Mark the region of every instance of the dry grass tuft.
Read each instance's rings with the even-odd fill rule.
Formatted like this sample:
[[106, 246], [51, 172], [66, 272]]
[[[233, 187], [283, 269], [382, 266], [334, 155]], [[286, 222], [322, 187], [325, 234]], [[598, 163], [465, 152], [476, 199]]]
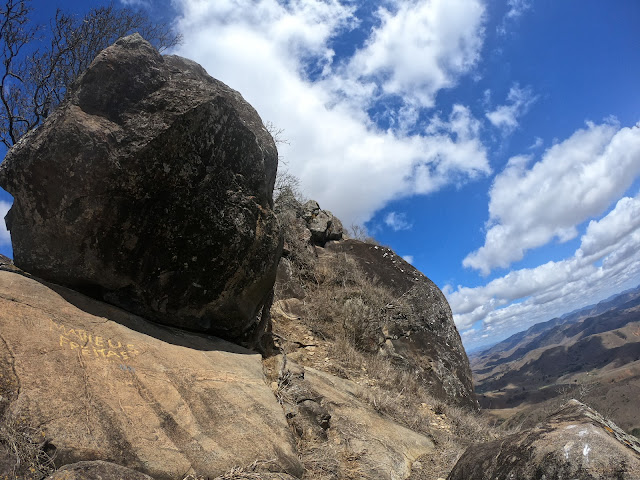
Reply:
[[30, 426], [23, 421], [13, 416], [5, 415], [0, 420], [0, 445], [14, 460], [14, 466], [13, 471], [15, 478], [42, 478], [54, 472], [55, 468], [54, 461], [55, 453], [49, 454], [49, 444], [43, 431]]
[[[215, 478], [214, 480], [262, 480], [265, 478], [264, 471], [268, 471], [270, 466], [278, 466], [274, 460], [257, 460], [245, 467], [233, 467], [227, 472]], [[188, 474], [181, 480], [208, 480], [208, 478], [201, 475], [192, 474]]]

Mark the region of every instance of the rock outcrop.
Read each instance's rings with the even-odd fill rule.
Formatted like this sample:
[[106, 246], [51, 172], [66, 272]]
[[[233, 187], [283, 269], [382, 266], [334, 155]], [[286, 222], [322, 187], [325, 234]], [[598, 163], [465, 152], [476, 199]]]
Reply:
[[308, 200], [302, 207], [302, 217], [305, 221], [310, 233], [310, 240], [314, 245], [324, 246], [326, 242], [336, 240], [342, 239], [343, 235], [343, 227], [341, 221], [329, 211], [320, 209], [319, 204], [313, 200]]
[[610, 479], [631, 480], [640, 478], [640, 442], [634, 437], [626, 434], [614, 424], [580, 402], [572, 399], [559, 411], [552, 415], [543, 423], [534, 428], [489, 443], [470, 446], [460, 459], [449, 476], [447, 480], [506, 480], [515, 479], [524, 480], [545, 479], [606, 480]]
[[474, 392], [469, 362], [453, 319], [450, 307], [442, 292], [431, 280], [388, 248], [354, 240], [327, 243], [326, 250], [327, 254], [343, 253], [353, 258], [366, 274], [374, 281], [390, 290], [397, 299], [397, 305], [388, 305], [388, 313], [384, 322], [377, 328], [368, 331], [370, 349], [376, 350], [419, 375], [427, 382], [433, 395], [448, 402], [477, 409], [478, 405]]
[[213, 478], [233, 468], [248, 465], [257, 460], [271, 460], [275, 470], [298, 477], [302, 474], [293, 438], [283, 412], [266, 382], [260, 356], [241, 347], [213, 337], [158, 325], [63, 287], [55, 286], [21, 274], [0, 270], [0, 420], [17, 419], [36, 429], [35, 435], [55, 453], [56, 466], [91, 460], [108, 461], [149, 475], [156, 480], [180, 480], [188, 473]]
[[360, 399], [366, 396], [364, 387], [354, 382], [308, 367], [303, 367], [280, 357], [274, 362], [273, 371], [279, 373], [276, 386], [274, 381], [273, 387], [280, 398], [292, 428], [300, 439], [299, 443], [303, 458], [310, 456], [322, 463], [318, 465], [307, 461], [311, 468], [307, 474], [312, 478], [324, 471], [328, 478], [352, 478], [386, 480], [404, 479], [410, 475], [412, 465], [420, 456], [434, 453], [435, 445], [431, 438], [413, 431], [380, 414]]
[[209, 76], [200, 65], [179, 56], [162, 56], [137, 34], [121, 39], [102, 52], [68, 92], [67, 98], [42, 126], [23, 137], [7, 155], [0, 168], [0, 185], [14, 196], [14, 204], [6, 219], [12, 238], [15, 264], [38, 277], [74, 288], [152, 320], [174, 326], [234, 339], [248, 335], [256, 325], [256, 317], [272, 289], [282, 245], [278, 223], [272, 210], [272, 195], [277, 165], [277, 150], [256, 111], [235, 91]]
[[[276, 200], [276, 208], [284, 226], [286, 247], [276, 285], [276, 318], [288, 320], [279, 313], [281, 301], [294, 298], [305, 299], [307, 317], [315, 317], [315, 320], [306, 320], [308, 326], [322, 330], [322, 323], [341, 324], [360, 349], [388, 357], [401, 368], [418, 375], [434, 396], [444, 401], [477, 410], [478, 404], [474, 390], [469, 362], [453, 319], [450, 307], [444, 295], [432, 281], [389, 248], [353, 239], [343, 238], [342, 223], [312, 200], [302, 203], [290, 192], [285, 192], [284, 198]], [[349, 265], [351, 261], [368, 278], [359, 287], [353, 287], [349, 294], [344, 294], [348, 277], [354, 273]], [[342, 303], [341, 312], [314, 312], [309, 310], [326, 309], [327, 305], [315, 299], [326, 295], [333, 297], [330, 304]], [[371, 287], [382, 287], [391, 303], [373, 306], [377, 299], [366, 292]], [[318, 288], [317, 274], [322, 271], [319, 276], [333, 276], [340, 286], [325, 285]], [[337, 288], [336, 292], [328, 293], [323, 290]], [[349, 325], [353, 319], [361, 325]], [[295, 343], [304, 343], [300, 338]]]

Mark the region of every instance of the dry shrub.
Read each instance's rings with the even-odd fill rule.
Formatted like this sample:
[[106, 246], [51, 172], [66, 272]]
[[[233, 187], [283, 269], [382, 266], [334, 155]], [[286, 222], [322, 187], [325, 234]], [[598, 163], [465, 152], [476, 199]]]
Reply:
[[8, 414], [0, 418], [0, 448], [4, 449], [15, 461], [14, 474], [15, 478], [43, 478], [55, 471], [54, 459], [55, 455], [51, 450], [43, 432], [29, 425], [24, 421]]
[[334, 445], [328, 442], [323, 443], [306, 441], [301, 439], [298, 443], [297, 449], [305, 469], [305, 478], [316, 480], [337, 480], [340, 478], [339, 474], [340, 468], [338, 448]]
[[[250, 465], [243, 467], [233, 467], [227, 472], [214, 478], [214, 480], [262, 480], [265, 478], [264, 471], [269, 471], [272, 466], [279, 468], [277, 464], [274, 460], [256, 460]], [[210, 478], [200, 475], [192, 474], [188, 474], [181, 480], [207, 480]]]
[[341, 452], [340, 473], [340, 478], [346, 480], [359, 480], [363, 478], [366, 478], [361, 467], [360, 461], [365, 452], [356, 452], [352, 451], [348, 448], [347, 448]]
[[456, 436], [462, 438], [473, 438], [475, 442], [482, 441], [489, 441], [505, 434], [498, 430], [492, 425], [488, 419], [476, 413], [458, 406], [452, 405], [446, 405], [444, 413], [446, 414], [454, 429], [453, 431]]
[[452, 430], [449, 434], [462, 439], [462, 444], [468, 444], [470, 439], [479, 441], [496, 438], [499, 432], [476, 412], [448, 405], [445, 401], [434, 398], [420, 376], [379, 353], [383, 326], [395, 316], [407, 314], [410, 308], [402, 298], [396, 298], [390, 291], [369, 278], [352, 258], [344, 254], [326, 254], [317, 266], [315, 276], [318, 282], [306, 299], [306, 314], [303, 320], [308, 326], [332, 341], [329, 355], [332, 360], [331, 371], [339, 376], [354, 380], [366, 380], [370, 387], [363, 390], [363, 399], [379, 412], [390, 416], [397, 422], [422, 433], [431, 434], [433, 430], [423, 405], [428, 405], [432, 412], [446, 416]]
[[397, 306], [408, 308], [401, 300], [397, 298], [385, 287], [367, 276], [352, 257], [343, 253], [325, 254], [324, 258], [316, 265], [315, 276], [318, 283], [310, 288], [311, 292], [305, 301], [306, 311], [305, 319], [308, 327], [320, 330], [321, 334], [335, 341], [343, 337], [361, 351], [377, 351], [381, 340], [382, 327], [391, 318], [390, 305], [394, 305], [394, 316], [403, 310]]
[[[213, 480], [262, 480], [265, 478], [264, 471], [269, 471], [270, 467], [274, 467], [279, 468], [277, 463], [273, 460], [257, 460], [251, 464], [244, 467], [233, 467], [228, 471], [217, 477]], [[202, 475], [198, 475], [191, 473], [182, 478], [182, 480], [209, 480], [209, 478]]]
[[[396, 422], [414, 431], [431, 437], [436, 445], [437, 453], [425, 456], [421, 461], [424, 465], [422, 472], [412, 475], [412, 479], [432, 480], [439, 477], [446, 478], [461, 455], [470, 444], [492, 440], [506, 434], [492, 425], [489, 420], [476, 412], [459, 407], [452, 406], [441, 400], [434, 398], [416, 374], [398, 367], [388, 358], [378, 355], [360, 351], [347, 338], [340, 338], [333, 344], [330, 355], [334, 363], [333, 367], [334, 373], [362, 384], [366, 382], [367, 388], [360, 389], [360, 398], [381, 414], [388, 416]], [[434, 415], [440, 418], [439, 427], [433, 425]]]
[[[385, 339], [383, 333], [385, 325], [410, 314], [411, 308], [404, 298], [398, 298], [374, 279], [369, 278], [350, 255], [320, 250], [320, 258], [303, 256], [307, 246], [302, 243], [294, 244], [289, 259], [298, 258], [296, 266], [300, 273], [299, 278], [307, 294], [304, 300], [305, 312], [301, 320], [316, 337], [330, 342], [328, 356], [332, 361], [326, 366], [330, 373], [368, 386], [359, 390], [361, 399], [381, 414], [388, 416], [398, 423], [434, 439], [439, 454], [429, 456], [427, 471], [445, 477], [468, 445], [498, 437], [499, 432], [477, 413], [452, 406], [432, 396], [422, 378], [416, 373], [380, 354], [380, 346]], [[326, 444], [322, 446], [302, 441], [298, 447], [310, 478], [358, 477], [358, 471], [350, 471], [349, 465], [356, 467], [358, 462], [328, 454]], [[278, 381], [278, 399], [285, 404], [298, 392], [286, 390], [291, 388], [285, 376]], [[287, 220], [295, 233], [295, 216], [291, 215]]]
[[357, 224], [352, 224], [347, 230], [347, 234], [349, 238], [361, 241], [361, 242], [370, 244], [375, 245], [381, 245], [373, 236], [370, 236], [365, 226]]
[[260, 480], [265, 477], [258, 471], [274, 463], [273, 461], [264, 461], [258, 460], [246, 467], [235, 467], [222, 475], [215, 478], [215, 480]]
[[493, 439], [500, 435], [500, 431], [490, 424], [489, 419], [485, 418], [475, 411], [450, 405], [444, 401], [433, 397], [418, 375], [395, 365], [391, 360], [383, 356], [360, 351], [345, 339], [341, 339], [332, 344], [331, 357], [334, 361], [334, 373], [346, 378], [357, 380], [366, 377], [370, 383], [369, 388], [363, 390], [363, 399], [379, 412], [388, 415], [398, 422], [413, 430], [429, 434], [432, 430], [423, 406], [427, 405], [430, 411], [438, 415], [445, 415], [455, 436], [476, 441], [483, 441]]

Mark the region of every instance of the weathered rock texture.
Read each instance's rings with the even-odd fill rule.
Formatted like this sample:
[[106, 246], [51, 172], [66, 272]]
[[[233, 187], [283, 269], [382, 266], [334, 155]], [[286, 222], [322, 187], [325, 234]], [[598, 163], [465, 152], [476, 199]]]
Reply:
[[452, 403], [477, 408], [469, 362], [453, 319], [449, 304], [440, 289], [428, 278], [388, 248], [361, 242], [356, 239], [327, 243], [325, 251], [350, 255], [371, 279], [388, 288], [398, 300], [396, 305], [389, 305], [386, 321], [377, 329], [364, 332], [369, 335], [370, 349], [379, 351], [405, 367], [414, 371], [428, 383], [434, 396]]
[[327, 241], [338, 240], [342, 239], [343, 233], [343, 227], [341, 221], [330, 212], [326, 210], [322, 210], [317, 202], [313, 200], [310, 200], [302, 206], [302, 218], [304, 219], [311, 234], [310, 239], [312, 243], [323, 247]]
[[156, 479], [182, 479], [187, 472], [213, 478], [233, 468], [248, 465], [257, 460], [273, 460], [279, 470], [299, 477], [302, 472], [292, 436], [281, 408], [266, 382], [260, 356], [240, 347], [216, 338], [157, 325], [110, 305], [91, 299], [71, 290], [42, 282], [18, 273], [0, 270], [0, 389], [3, 401], [0, 417], [23, 419], [41, 431], [42, 436], [56, 452], [56, 466], [90, 460], [105, 460], [145, 473]]
[[517, 479], [522, 480], [547, 479], [602, 480], [608, 479], [631, 480], [640, 478], [640, 444], [636, 438], [626, 434], [614, 424], [576, 400], [572, 400], [537, 427], [489, 443], [472, 446], [462, 455], [447, 480], [504, 480]]
[[102, 461], [85, 461], [69, 465], [64, 466], [44, 480], [153, 480], [150, 476], [141, 473], [116, 464]]
[[[364, 387], [353, 382], [315, 369], [298, 365], [289, 361], [282, 365], [282, 357], [276, 360], [275, 370], [279, 371], [278, 392], [292, 427], [300, 439], [299, 443], [304, 461], [311, 465], [312, 472], [308, 470], [309, 478], [320, 478], [388, 480], [398, 480], [406, 478], [410, 475], [413, 462], [420, 456], [434, 453], [435, 446], [432, 440], [403, 426], [380, 414], [360, 399], [364, 396]], [[309, 461], [304, 455], [313, 457], [314, 461]]]
[[[116, 464], [102, 461], [85, 461], [64, 466], [48, 477], [44, 480], [154, 480], [149, 476], [133, 470], [120, 466]], [[229, 471], [213, 480], [227, 480], [231, 478], [239, 480], [258, 477], [262, 480], [294, 480], [294, 477], [281, 473], [272, 473], [259, 470], [260, 464], [258, 463], [255, 469], [249, 468], [235, 467]], [[195, 480], [199, 477], [192, 475], [185, 478]]]
[[254, 109], [235, 91], [209, 76], [198, 64], [178, 56], [162, 56], [137, 34], [121, 39], [101, 53], [71, 89], [66, 100], [44, 124], [18, 141], [0, 167], [0, 185], [14, 196], [14, 204], [6, 219], [12, 237], [15, 265], [39, 277], [83, 291], [155, 321], [235, 339], [252, 330], [256, 315], [272, 287], [283, 242], [271, 206], [277, 162], [276, 146]]

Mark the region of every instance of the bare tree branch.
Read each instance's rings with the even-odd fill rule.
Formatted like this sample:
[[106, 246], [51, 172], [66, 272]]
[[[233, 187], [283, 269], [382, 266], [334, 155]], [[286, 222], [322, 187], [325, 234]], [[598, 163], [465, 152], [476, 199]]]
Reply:
[[[67, 89], [90, 64], [99, 52], [121, 37], [135, 32], [139, 33], [161, 51], [179, 44], [183, 38], [166, 24], [153, 23], [144, 12], [118, 7], [113, 4], [92, 9], [83, 17], [67, 14], [59, 9], [43, 35], [46, 28], [30, 24], [30, 0], [5, 0], [4, 6], [0, 8], [0, 61], [2, 65], [0, 72], [0, 141], [9, 148], [23, 135], [43, 122], [64, 98]], [[45, 47], [37, 47], [35, 40], [49, 39]]]

